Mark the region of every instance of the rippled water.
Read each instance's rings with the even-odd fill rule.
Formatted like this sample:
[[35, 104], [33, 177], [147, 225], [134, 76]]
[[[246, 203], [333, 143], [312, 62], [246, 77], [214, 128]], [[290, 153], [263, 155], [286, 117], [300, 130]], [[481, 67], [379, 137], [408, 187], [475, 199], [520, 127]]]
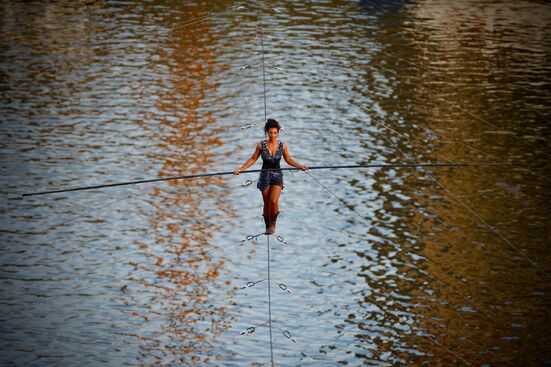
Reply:
[[[268, 312], [266, 237], [241, 241], [262, 231], [261, 198], [254, 184], [241, 186], [250, 176], [226, 176], [21, 198], [23, 192], [235, 169], [249, 157], [262, 135], [264, 116], [261, 40], [265, 51], [267, 114], [281, 121], [291, 156], [308, 165], [433, 162], [515, 162], [520, 166], [492, 168], [369, 169], [286, 173], [277, 233], [286, 244], [270, 237], [274, 364], [288, 366], [432, 365], [537, 366], [551, 364], [550, 313], [551, 255], [549, 251], [550, 95], [551, 7], [543, 1], [336, 1], [265, 3], [261, 26], [259, 9], [246, 2], [107, 1], [5, 2], [0, 3], [1, 225], [1, 364], [33, 366], [164, 365], [260, 366], [270, 364]], [[241, 330], [260, 325], [252, 334], [240, 335]]]

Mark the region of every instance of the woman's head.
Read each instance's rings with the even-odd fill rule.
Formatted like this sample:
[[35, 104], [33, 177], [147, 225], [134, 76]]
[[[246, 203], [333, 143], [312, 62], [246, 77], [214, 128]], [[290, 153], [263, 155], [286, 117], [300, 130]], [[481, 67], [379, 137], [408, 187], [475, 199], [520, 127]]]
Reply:
[[280, 124], [275, 119], [269, 118], [266, 123], [264, 129], [266, 134], [270, 137], [277, 138], [279, 131], [281, 128]]

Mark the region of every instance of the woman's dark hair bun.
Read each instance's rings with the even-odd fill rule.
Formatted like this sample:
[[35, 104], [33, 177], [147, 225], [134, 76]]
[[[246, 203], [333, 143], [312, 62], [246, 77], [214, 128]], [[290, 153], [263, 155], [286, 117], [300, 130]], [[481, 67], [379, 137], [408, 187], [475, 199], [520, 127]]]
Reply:
[[264, 129], [266, 133], [272, 128], [277, 128], [278, 132], [281, 128], [281, 127], [279, 123], [275, 119], [269, 118], [266, 123]]

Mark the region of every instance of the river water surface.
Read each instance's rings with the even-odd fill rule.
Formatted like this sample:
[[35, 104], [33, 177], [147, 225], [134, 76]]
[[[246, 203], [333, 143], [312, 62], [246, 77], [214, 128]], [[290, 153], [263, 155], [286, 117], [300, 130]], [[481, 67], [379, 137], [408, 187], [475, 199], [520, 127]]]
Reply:
[[[235, 2], [231, 1], [12, 1], [0, 3], [0, 191], [3, 199], [0, 208], [0, 365], [12, 366], [267, 366], [271, 364], [268, 316], [267, 237], [246, 238], [262, 232], [261, 197], [255, 186], [256, 175], [220, 176], [22, 198], [21, 193], [105, 183], [232, 170], [244, 164], [263, 137], [264, 105], [262, 42], [264, 49], [266, 111], [284, 126], [281, 136], [294, 159], [309, 166], [384, 163], [515, 163], [519, 166], [413, 169], [395, 168], [286, 172], [276, 236], [269, 238], [273, 361], [280, 366], [464, 366], [551, 366], [551, 258], [550, 129], [551, 6], [544, 1], [508, 1], [480, 0]], [[255, 332], [239, 334], [252, 326]]]

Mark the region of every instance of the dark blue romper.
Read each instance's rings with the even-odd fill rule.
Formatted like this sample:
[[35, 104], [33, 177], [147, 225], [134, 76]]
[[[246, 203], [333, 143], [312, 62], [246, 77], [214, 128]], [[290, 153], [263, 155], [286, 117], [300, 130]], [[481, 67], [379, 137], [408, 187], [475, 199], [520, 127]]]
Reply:
[[257, 184], [257, 188], [262, 191], [266, 189], [270, 185], [277, 185], [283, 187], [283, 174], [280, 168], [280, 161], [282, 157], [283, 151], [283, 144], [280, 140], [274, 156], [272, 156], [268, 148], [266, 142], [268, 141], [264, 140], [261, 143], [261, 155], [263, 162], [262, 169], [276, 169], [271, 171], [262, 171], [260, 174], [259, 179]]

